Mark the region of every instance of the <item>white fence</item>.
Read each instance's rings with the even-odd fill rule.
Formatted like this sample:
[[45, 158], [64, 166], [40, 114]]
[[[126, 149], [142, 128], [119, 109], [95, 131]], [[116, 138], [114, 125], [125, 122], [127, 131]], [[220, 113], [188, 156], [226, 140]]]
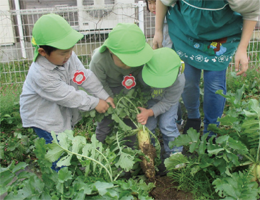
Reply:
[[[84, 38], [76, 44], [74, 50], [80, 58], [85, 66], [88, 67], [93, 50], [102, 44], [110, 31], [117, 23], [124, 22], [130, 22], [138, 24], [143, 31], [147, 39], [147, 42], [151, 44], [152, 38], [154, 34], [154, 16], [146, 10], [146, 5], [141, 1], [134, 3], [134, 0], [125, 0], [120, 3], [105, 5], [102, 7], [96, 7], [92, 5], [83, 5], [71, 6], [61, 5], [50, 8], [34, 9], [27, 9], [25, 10], [17, 8], [13, 10], [0, 10], [0, 66], [1, 84], [18, 83], [23, 83], [33, 57], [33, 48], [30, 42], [32, 29], [34, 24], [41, 15], [49, 13], [55, 13], [60, 15], [66, 19], [74, 29], [84, 34]], [[260, 31], [256, 29], [249, 46], [249, 51], [248, 55], [251, 59], [250, 61], [252, 65], [259, 66], [260, 42]]]

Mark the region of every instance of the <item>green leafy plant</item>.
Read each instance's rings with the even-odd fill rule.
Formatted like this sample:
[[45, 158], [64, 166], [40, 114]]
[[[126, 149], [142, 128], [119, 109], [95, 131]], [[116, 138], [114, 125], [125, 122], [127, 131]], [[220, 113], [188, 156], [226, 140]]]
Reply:
[[[185, 162], [186, 162], [186, 158], [181, 156], [179, 153], [178, 158], [178, 159], [176, 159], [176, 156], [173, 160], [171, 157], [165, 161], [165, 165], [168, 171], [167, 176], [171, 178], [172, 182], [177, 183], [176, 189], [191, 193], [193, 194], [194, 199], [218, 199], [218, 195], [214, 192], [214, 188], [212, 184], [211, 184], [214, 179], [206, 172], [202, 170], [198, 171], [196, 175], [192, 175], [192, 168], [188, 166], [191, 165], [192, 167], [192, 161], [191, 161], [184, 166], [186, 167], [179, 167], [178, 165], [178, 170], [174, 167], [179, 164], [176, 164], [184, 161]], [[181, 161], [181, 159], [185, 160]], [[176, 160], [177, 160], [180, 160], [176, 162]]]
[[32, 129], [23, 129], [19, 111], [19, 96], [22, 90], [22, 86], [18, 84], [12, 84], [8, 85], [3, 85], [0, 92], [1, 96], [0, 97], [0, 120], [1, 124], [0, 131], [1, 129], [0, 142], [0, 163], [4, 166], [8, 166], [13, 160], [16, 163], [21, 162], [25, 160], [30, 160], [30, 155], [32, 155], [32, 151], [34, 147], [33, 139], [34, 140], [36, 136], [33, 133]]
[[0, 99], [0, 112], [1, 132], [5, 132], [7, 130], [14, 129], [12, 130], [16, 129], [16, 126], [21, 126], [21, 120], [19, 110], [19, 96], [21, 92], [22, 88], [21, 85], [17, 84], [16, 85], [10, 84], [12, 85], [4, 85], [1, 87], [0, 94], [1, 94]]
[[215, 185], [215, 189], [219, 196], [225, 199], [231, 199], [235, 200], [240, 199], [256, 199], [256, 198], [260, 192], [258, 188], [257, 189], [258, 185], [256, 182], [251, 182], [250, 180], [253, 176], [249, 174], [246, 172], [242, 172], [241, 171], [233, 173], [231, 177], [218, 178], [214, 180], [212, 184]]
[[[59, 144], [56, 139], [52, 144], [45, 145], [45, 139], [38, 139], [35, 144], [35, 153], [38, 159], [37, 161], [41, 170], [41, 174], [39, 177], [34, 174], [24, 170], [28, 164], [22, 163], [15, 165], [13, 161], [7, 168], [0, 168], [1, 185], [0, 195], [7, 193], [5, 199], [92, 199], [151, 199], [148, 192], [154, 187], [153, 183], [146, 184], [142, 179], [135, 180], [131, 179], [127, 180], [121, 179], [116, 180], [118, 177], [118, 168], [115, 168], [116, 164], [121, 167], [128, 168], [127, 163], [129, 164], [128, 158], [123, 155], [118, 155], [109, 149], [104, 149], [101, 143], [97, 142], [94, 135], [92, 138], [92, 143], [86, 143], [86, 140], [80, 136], [73, 137], [72, 132], [68, 131], [58, 135]], [[50, 168], [51, 162], [60, 157], [58, 164], [59, 166], [64, 165], [68, 166], [60, 169], [58, 174]], [[79, 169], [79, 161], [85, 168], [83, 171]], [[125, 159], [126, 163], [119, 165], [121, 159]], [[56, 138], [54, 132], [52, 137]], [[16, 173], [21, 170], [21, 173]]]
[[36, 137], [36, 135], [32, 133], [32, 128], [31, 133], [29, 132], [28, 131], [28, 135], [24, 135], [20, 132], [15, 132], [12, 134], [8, 134], [2, 133], [1, 137], [0, 150], [0, 154], [1, 164], [4, 166], [8, 166], [13, 160], [17, 164], [18, 162], [22, 162], [26, 160], [30, 162], [33, 149], [34, 149], [34, 140]]
[[[58, 167], [65, 166], [70, 166], [71, 162], [72, 156], [76, 156], [79, 161], [84, 168], [85, 166], [85, 173], [86, 175], [90, 174], [101, 177], [105, 180], [110, 181], [110, 182], [115, 181], [123, 170], [128, 171], [132, 168], [135, 161], [135, 156], [125, 152], [118, 142], [118, 149], [114, 149], [110, 150], [109, 148], [104, 149], [102, 143], [98, 142], [94, 134], [91, 139], [91, 143], [87, 143], [85, 138], [81, 136], [75, 136], [74, 138], [72, 131], [66, 131], [58, 135], [56, 140], [56, 134], [52, 132], [52, 135], [54, 139], [52, 143], [48, 145], [49, 149], [45, 157], [45, 158], [51, 162], [57, 161], [60, 157], [60, 159], [57, 164]], [[122, 168], [121, 172], [113, 169], [114, 168]]]
[[[218, 137], [212, 137], [207, 140], [208, 133], [201, 136], [193, 129], [188, 130], [188, 135], [181, 135], [172, 142], [171, 145], [181, 146], [183, 145], [189, 147], [189, 152], [198, 155], [191, 158], [183, 155], [174, 155], [165, 161], [166, 167], [170, 169], [181, 166], [190, 168], [191, 175], [195, 177], [201, 171], [207, 172], [211, 178], [221, 180], [227, 177], [233, 177], [234, 172], [241, 170], [248, 170], [253, 177], [252, 181], [260, 181], [260, 163], [259, 159], [260, 151], [260, 103], [255, 99], [250, 99], [248, 102], [242, 99], [244, 90], [244, 86], [234, 94], [230, 93], [224, 96], [221, 91], [216, 92], [225, 97], [230, 105], [229, 109], [221, 119], [218, 120], [221, 122], [220, 128], [215, 125], [209, 125], [209, 130], [218, 134]], [[247, 184], [243, 189], [249, 188]], [[245, 181], [244, 184], [249, 183]], [[234, 184], [232, 187], [236, 187]]]
[[[145, 107], [146, 102], [151, 98], [150, 95], [146, 95], [141, 88], [137, 88], [129, 91], [126, 95], [122, 92], [118, 95], [115, 96], [114, 100], [116, 107], [115, 109], [111, 108], [104, 114], [97, 113], [95, 110], [89, 112], [84, 116], [88, 115], [95, 118], [98, 121], [102, 119], [105, 116], [111, 115], [111, 117], [117, 125], [114, 127], [118, 127], [121, 129], [115, 130], [114, 128], [114, 132], [121, 134], [125, 136], [133, 135], [137, 135], [138, 141], [138, 147], [143, 153], [142, 159], [141, 166], [146, 176], [151, 182], [155, 180], [155, 173], [156, 167], [160, 162], [160, 144], [158, 140], [150, 130], [146, 127], [138, 123], [136, 119], [137, 114], [139, 114], [137, 107]], [[125, 124], [123, 120], [126, 118], [130, 119], [137, 129], [133, 129]], [[154, 137], [156, 141], [155, 148], [151, 143], [150, 136]]]

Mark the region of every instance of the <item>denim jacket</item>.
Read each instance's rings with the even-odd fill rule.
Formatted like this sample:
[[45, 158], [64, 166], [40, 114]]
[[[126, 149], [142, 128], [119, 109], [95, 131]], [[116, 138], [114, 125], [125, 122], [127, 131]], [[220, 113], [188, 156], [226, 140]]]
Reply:
[[[57, 66], [49, 62], [46, 58], [39, 55], [36, 61], [32, 63], [25, 81], [23, 87], [22, 93], [20, 97], [20, 111], [22, 122], [24, 127], [35, 127], [40, 128], [49, 132], [54, 131], [58, 133], [62, 132], [66, 130], [71, 130], [76, 123], [81, 119], [79, 111], [86, 111], [94, 109], [97, 105], [100, 99], [106, 100], [109, 96], [98, 79], [91, 70], [83, 68], [84, 67], [74, 52], [73, 52], [69, 60], [62, 66]], [[86, 79], [82, 83], [78, 82], [74, 82], [78, 72], [83, 72]], [[78, 90], [80, 86], [85, 90]]]

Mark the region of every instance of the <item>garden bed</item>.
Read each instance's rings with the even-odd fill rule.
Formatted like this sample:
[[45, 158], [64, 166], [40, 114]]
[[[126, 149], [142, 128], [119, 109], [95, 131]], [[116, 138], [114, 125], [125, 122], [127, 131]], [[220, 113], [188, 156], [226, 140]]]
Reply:
[[179, 184], [173, 183], [173, 182], [169, 177], [165, 176], [159, 177], [161, 176], [157, 177], [156, 178], [156, 187], [150, 192], [150, 196], [156, 200], [192, 200], [194, 199], [191, 193], [188, 193], [177, 189], [178, 185]]

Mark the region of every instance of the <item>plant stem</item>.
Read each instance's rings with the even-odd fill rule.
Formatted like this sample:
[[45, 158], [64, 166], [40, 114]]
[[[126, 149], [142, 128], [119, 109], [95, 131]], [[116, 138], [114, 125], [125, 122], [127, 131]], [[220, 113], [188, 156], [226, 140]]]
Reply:
[[[133, 104], [131, 100], [126, 97], [121, 97], [118, 101], [116, 105], [116, 109], [117, 108], [121, 100], [124, 99], [128, 101], [128, 103], [129, 101], [131, 105], [132, 104], [135, 109], [132, 111], [135, 111], [138, 115], [139, 113], [139, 112], [135, 105]], [[138, 128], [137, 124], [135, 123], [133, 119], [129, 116], [130, 119], [134, 125]]]
[[250, 161], [246, 161], [248, 162], [242, 163], [238, 166], [245, 166], [253, 164], [254, 163]]
[[[259, 140], [257, 153], [256, 157], [256, 161], [259, 161], [260, 147], [260, 131], [259, 133]], [[260, 119], [259, 121], [259, 131], [260, 129]], [[259, 116], [258, 117], [259, 119]], [[259, 163], [258, 162], [258, 164], [259, 164]]]
[[119, 176], [120, 176], [123, 171], [122, 169], [115, 178], [114, 181], [116, 181]]
[[108, 164], [110, 172], [112, 175], [112, 170], [108, 160], [107, 159], [103, 154], [102, 152], [101, 152], [97, 149], [95, 149], [97, 152], [101, 154]]
[[[121, 154], [122, 151], [120, 146], [119, 143], [118, 136], [118, 132], [117, 130], [116, 137], [117, 145], [119, 150], [119, 154]], [[120, 173], [119, 173], [117, 177], [115, 177], [114, 181], [117, 179]]]
[[[153, 132], [151, 132], [147, 127], [147, 130], [153, 137], [156, 141], [156, 143], [160, 144], [158, 146], [161, 153], [161, 147], [160, 143], [158, 139]], [[145, 127], [143, 124], [143, 129]]]
[[129, 98], [125, 97], [121, 97], [117, 103], [116, 108], [118, 104], [122, 99], [128, 100], [127, 101], [131, 104], [132, 104], [135, 109], [137, 114], [139, 114], [139, 111]]

